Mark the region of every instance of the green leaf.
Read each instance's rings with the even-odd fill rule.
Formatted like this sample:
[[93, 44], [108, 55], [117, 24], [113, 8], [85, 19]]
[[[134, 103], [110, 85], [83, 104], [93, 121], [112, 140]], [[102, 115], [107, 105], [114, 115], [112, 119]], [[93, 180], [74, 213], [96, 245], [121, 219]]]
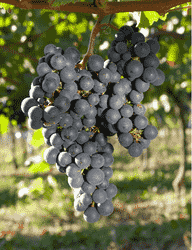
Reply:
[[34, 179], [32, 183], [29, 188], [29, 191], [30, 193], [36, 191], [42, 192], [44, 188], [43, 179], [44, 178], [40, 177], [35, 179]]
[[37, 130], [34, 132], [31, 142], [29, 143], [36, 148], [37, 148], [42, 145], [44, 144], [44, 138], [42, 134], [42, 128]]
[[49, 164], [44, 161], [43, 162], [35, 164], [32, 164], [28, 170], [28, 172], [33, 173], [33, 174], [41, 172], [42, 173], [48, 172], [50, 171]]
[[151, 25], [149, 25], [149, 21], [144, 12], [141, 12], [140, 21], [140, 22], [138, 26], [138, 28], [147, 28]]
[[168, 52], [167, 61], [176, 62], [177, 62], [178, 56], [180, 51], [179, 48], [178, 43], [174, 43], [170, 45]]
[[158, 20], [160, 16], [156, 11], [144, 11], [144, 13], [146, 17], [149, 21], [150, 27], [153, 23], [154, 22], [158, 21]]
[[2, 115], [0, 115], [0, 134], [4, 134], [7, 133], [8, 129], [9, 120], [6, 116]]

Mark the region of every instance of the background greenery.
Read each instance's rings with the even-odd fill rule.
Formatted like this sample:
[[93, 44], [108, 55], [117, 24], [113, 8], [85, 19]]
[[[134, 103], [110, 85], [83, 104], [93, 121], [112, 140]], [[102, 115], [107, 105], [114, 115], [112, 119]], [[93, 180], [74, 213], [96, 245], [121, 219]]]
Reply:
[[[191, 204], [190, 188], [191, 178], [191, 149], [190, 145], [191, 125], [190, 121], [191, 75], [191, 9], [172, 11], [161, 17], [155, 12], [116, 13], [110, 23], [119, 28], [125, 24], [132, 25], [136, 17], [139, 29], [147, 38], [152, 37], [159, 40], [161, 48], [157, 55], [161, 63], [159, 67], [165, 74], [166, 78], [164, 84], [158, 87], [151, 86], [142, 103], [146, 105], [147, 109], [146, 115], [152, 125], [156, 126], [159, 131], [159, 135], [151, 144], [149, 149], [144, 151], [143, 155], [136, 159], [129, 156], [126, 150], [119, 144], [116, 136], [110, 137], [109, 142], [113, 144], [115, 149], [114, 154], [115, 160], [113, 166], [114, 174], [111, 180], [118, 188], [118, 194], [113, 200], [115, 209], [113, 214], [105, 219], [104, 215], [98, 222], [92, 225], [85, 222], [81, 213], [76, 212], [73, 208], [73, 194], [67, 182], [66, 176], [58, 172], [53, 165], [48, 165], [43, 159], [43, 152], [48, 146], [44, 145], [44, 141], [40, 131], [30, 131], [27, 124], [27, 119], [21, 111], [20, 106], [22, 100], [29, 95], [29, 91], [32, 80], [37, 76], [36, 69], [38, 61], [43, 55], [43, 49], [47, 44], [52, 43], [64, 49], [74, 45], [82, 54], [81, 60], [87, 51], [91, 31], [98, 17], [97, 15], [77, 13], [60, 12], [45, 10], [25, 10], [9, 6], [11, 11], [0, 8], [0, 36], [0, 130], [1, 134], [0, 153], [0, 173], [1, 177], [0, 190], [0, 248], [5, 249], [134, 249], [178, 249], [185, 246], [189, 250], [190, 240]], [[107, 60], [107, 51], [116, 34], [115, 30], [109, 27], [104, 27], [96, 37], [94, 52]], [[173, 188], [172, 183], [183, 163], [185, 168], [185, 195], [178, 199]], [[33, 137], [30, 142], [28, 131]], [[109, 22], [108, 16], [103, 22]]]

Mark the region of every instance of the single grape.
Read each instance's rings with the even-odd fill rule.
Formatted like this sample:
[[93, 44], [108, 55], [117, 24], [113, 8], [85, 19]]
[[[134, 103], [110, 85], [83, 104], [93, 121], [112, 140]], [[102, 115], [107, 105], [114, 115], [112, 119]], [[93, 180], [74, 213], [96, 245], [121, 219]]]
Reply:
[[88, 182], [93, 185], [95, 186], [101, 184], [103, 181], [105, 176], [104, 172], [100, 169], [91, 169], [91, 171], [90, 169], [86, 175], [86, 178], [87, 182]]
[[78, 167], [82, 169], [88, 168], [87, 167], [91, 164], [91, 160], [90, 156], [86, 153], [82, 153], [78, 154], [75, 158], [75, 162]]
[[96, 208], [99, 214], [104, 216], [108, 216], [112, 214], [114, 210], [113, 203], [112, 204], [111, 200], [107, 199], [104, 203], [101, 203], [97, 204]]
[[93, 192], [92, 197], [93, 201], [96, 203], [101, 203], [105, 202], [107, 198], [107, 194], [105, 190], [103, 189], [97, 189]]
[[133, 142], [128, 148], [128, 153], [133, 157], [137, 157], [141, 155], [143, 151], [143, 149], [141, 145], [139, 143]]
[[109, 186], [108, 186], [106, 190], [105, 188], [105, 190], [107, 194], [107, 198], [110, 199], [116, 196], [116, 195], [118, 191], [116, 186], [114, 185], [116, 184], [110, 183], [109, 182]]
[[55, 164], [57, 160], [57, 158], [60, 152], [59, 152], [58, 148], [56, 148], [53, 146], [52, 146], [48, 148], [44, 151], [44, 157], [45, 161], [49, 164]]
[[100, 216], [98, 212], [95, 207], [88, 207], [85, 211], [83, 215], [83, 217], [86, 222], [93, 223], [97, 222], [100, 218]]

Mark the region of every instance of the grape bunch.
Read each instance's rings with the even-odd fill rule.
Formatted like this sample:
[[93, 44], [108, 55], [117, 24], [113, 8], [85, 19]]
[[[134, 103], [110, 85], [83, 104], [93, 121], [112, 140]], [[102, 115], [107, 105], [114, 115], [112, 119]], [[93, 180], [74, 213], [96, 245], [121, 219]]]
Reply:
[[114, 150], [113, 145], [108, 142], [108, 137], [117, 134], [120, 144], [127, 149], [129, 154], [134, 157], [141, 155], [144, 148], [149, 147], [150, 141], [156, 138], [158, 132], [156, 127], [148, 124], [148, 120], [144, 115], [146, 110], [142, 102], [144, 94], [149, 88], [150, 83], [157, 87], [163, 83], [164, 75], [157, 68], [159, 64], [155, 55], [158, 51], [159, 47], [155, 40], [150, 40], [145, 43], [142, 34], [128, 26], [123, 26], [119, 31], [108, 52], [108, 60], [104, 61], [102, 57], [95, 54], [90, 56], [85, 68], [80, 67], [80, 53], [75, 47], [69, 47], [65, 50], [52, 44], [45, 45], [44, 56], [39, 59], [37, 70], [38, 76], [34, 78], [29, 91], [29, 96], [22, 101], [21, 109], [24, 114], [29, 117], [28, 122], [29, 127], [33, 129], [42, 129], [45, 143], [49, 146], [44, 152], [44, 159], [49, 164], [55, 164], [58, 171], [67, 175], [69, 185], [74, 193], [74, 210], [83, 212], [84, 220], [90, 223], [98, 222], [101, 215], [108, 216], [113, 213], [114, 208], [111, 199], [117, 195], [117, 187], [109, 181], [113, 174], [111, 166], [114, 161], [113, 155]]
[[101, 131], [106, 134], [111, 135], [117, 134], [119, 142], [124, 148], [128, 149], [128, 153], [133, 157], [137, 157], [141, 155], [144, 149], [148, 148], [151, 141], [157, 137], [158, 132], [156, 127], [148, 123], [148, 119], [144, 116], [147, 109], [141, 103], [144, 98], [144, 93], [150, 88], [150, 83], [155, 86], [160, 86], [165, 80], [165, 75], [158, 67], [160, 63], [158, 58], [156, 55], [160, 48], [159, 42], [151, 38], [146, 42], [143, 34], [128, 26], [122, 26], [116, 35], [116, 39], [112, 41], [111, 47], [108, 51], [108, 60], [105, 62], [104, 69], [99, 72], [101, 82], [108, 84], [105, 94], [101, 97], [100, 108], [100, 123], [102, 126]]

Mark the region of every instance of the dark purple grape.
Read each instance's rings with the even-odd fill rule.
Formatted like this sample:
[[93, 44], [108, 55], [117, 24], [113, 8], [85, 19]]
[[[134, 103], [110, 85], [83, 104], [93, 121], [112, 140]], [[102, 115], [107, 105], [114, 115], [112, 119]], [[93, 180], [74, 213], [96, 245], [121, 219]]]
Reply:
[[52, 70], [46, 62], [42, 62], [44, 63], [40, 63], [37, 67], [37, 69], [36, 69], [39, 76], [43, 76], [47, 74], [48, 73], [52, 72]]
[[104, 165], [105, 161], [105, 158], [103, 157], [104, 156], [98, 153], [96, 153], [92, 155], [91, 160], [91, 167], [94, 168], [100, 168]]
[[154, 79], [156, 80], [150, 83], [154, 86], [159, 86], [163, 84], [165, 80], [165, 75], [163, 71], [159, 69], [156, 69], [158, 75], [156, 79]]
[[43, 117], [46, 122], [50, 122], [55, 118], [56, 118], [61, 115], [60, 111], [59, 110], [56, 106], [50, 106], [46, 107], [43, 111]]
[[81, 174], [81, 169], [74, 163], [69, 164], [66, 168], [66, 174], [68, 177], [75, 178]]
[[128, 75], [128, 76], [133, 77], [137, 77], [137, 78], [141, 76], [144, 70], [143, 64], [140, 62], [136, 60], [135, 60], [128, 62], [125, 68], [125, 70]]
[[131, 52], [130, 51], [126, 51], [122, 56], [122, 59], [126, 62], [130, 60], [132, 55], [131, 56]]
[[131, 37], [131, 42], [133, 45], [140, 42], [145, 42], [145, 38], [143, 34], [139, 32], [134, 32]]
[[85, 153], [82, 153], [78, 154], [75, 158], [75, 162], [78, 167], [82, 169], [84, 169], [88, 167], [91, 163], [91, 159], [89, 155], [90, 154]]
[[120, 95], [116, 94], [110, 97], [109, 98], [109, 106], [111, 109], [118, 110], [122, 107], [125, 102], [125, 98], [121, 98], [123, 97]]
[[119, 61], [120, 59], [120, 54], [116, 52], [114, 48], [113, 47], [109, 49], [108, 52], [108, 57], [111, 62], [115, 62], [114, 63]]
[[86, 222], [93, 223], [97, 222], [100, 218], [100, 216], [95, 207], [88, 207], [86, 211], [84, 212], [83, 217]]
[[105, 190], [103, 189], [97, 189], [93, 192], [92, 197], [93, 201], [96, 203], [102, 203], [106, 201], [107, 199], [107, 194]]
[[73, 158], [74, 157], [79, 154], [83, 152], [82, 146], [75, 142], [75, 143], [68, 147], [67, 152], [68, 150], [68, 154], [69, 152]]
[[140, 115], [136, 115], [136, 117], [135, 117], [133, 122], [135, 127], [139, 130], [146, 128], [146, 127], [148, 124], [148, 119], [144, 116]]
[[104, 203], [101, 203], [97, 204], [97, 206], [96, 207], [99, 214], [104, 216], [108, 216], [112, 214], [114, 210], [113, 203], [111, 202], [112, 201], [107, 199]]
[[92, 185], [86, 181], [84, 181], [83, 185], [81, 187], [82, 191], [88, 194], [92, 194], [94, 191], [96, 187], [95, 185]]
[[125, 89], [125, 94], [126, 94], [130, 93], [132, 89], [131, 83], [127, 78], [123, 78], [121, 79], [120, 79], [119, 83], [123, 85]]
[[95, 106], [91, 106], [88, 113], [86, 114], [85, 115], [86, 118], [95, 118], [97, 114], [97, 108]]
[[117, 72], [112, 72], [111, 75], [111, 83], [116, 83], [120, 81], [121, 77], [121, 75], [116, 71]]
[[156, 138], [158, 134], [158, 131], [156, 127], [152, 125], [147, 125], [147, 126], [144, 130], [143, 132], [144, 138], [148, 140], [152, 140]]
[[62, 118], [59, 122], [59, 125], [64, 128], [68, 128], [68, 127], [72, 126], [74, 120], [73, 119], [70, 114], [66, 113], [65, 112], [65, 116], [64, 114]]
[[145, 92], [149, 89], [150, 85], [151, 84], [143, 81], [139, 78], [137, 78], [134, 83], [134, 84], [136, 91], [141, 92], [141, 93]]
[[64, 173], [66, 173], [66, 167], [64, 167], [60, 166], [57, 162], [56, 164], [56, 168], [59, 172]]
[[38, 103], [34, 98], [28, 97], [24, 99], [23, 99], [21, 103], [21, 109], [23, 113], [27, 116], [28, 116], [28, 111], [31, 107], [36, 106], [38, 106]]
[[68, 184], [69, 184], [71, 188], [80, 188], [82, 185], [84, 181], [84, 179], [82, 175], [81, 174], [79, 175], [75, 178], [68, 177]]
[[64, 67], [60, 72], [60, 77], [62, 82], [69, 83], [74, 82], [77, 76], [76, 70], [75, 72], [74, 68], [70, 67]]
[[54, 106], [58, 108], [62, 113], [65, 113], [70, 107], [70, 101], [67, 97], [59, 96], [54, 100]]
[[131, 120], [129, 118], [125, 117], [126, 118], [121, 118], [117, 123], [117, 128], [119, 132], [123, 133], [127, 133], [133, 128], [133, 124]]
[[106, 87], [104, 83], [100, 82], [96, 79], [94, 79], [94, 85], [93, 90], [97, 93], [101, 94], [105, 92], [106, 91]]
[[82, 76], [84, 77], [81, 77], [79, 84], [79, 85], [82, 90], [89, 91], [94, 87], [94, 82], [92, 78], [87, 76]]
[[119, 31], [124, 33], [126, 37], [127, 41], [128, 40], [132, 37], [130, 36], [134, 33], [134, 29], [133, 31], [132, 27], [125, 25], [123, 26], [119, 29]]
[[62, 146], [64, 142], [59, 134], [60, 133], [54, 133], [49, 137], [51, 145], [57, 148], [60, 148], [61, 144]]
[[113, 93], [116, 95], [122, 96], [126, 94], [126, 88], [125, 88], [123, 83], [117, 82], [119, 83], [116, 83], [113, 87]]
[[103, 83], [108, 84], [111, 80], [111, 75], [112, 75], [110, 70], [106, 68], [104, 68], [100, 70], [98, 74], [99, 81]]
[[143, 66], [146, 67], [153, 67], [157, 69], [158, 65], [159, 67], [160, 62], [158, 58], [155, 54], [151, 52], [148, 56], [144, 58], [143, 62]]
[[58, 156], [57, 161], [59, 165], [65, 167], [71, 163], [72, 163], [72, 159], [71, 155], [67, 152], [60, 152]]
[[44, 54], [46, 55], [50, 53], [51, 53], [55, 54], [57, 51], [57, 47], [53, 44], [49, 44], [45, 46], [44, 49]]
[[101, 95], [100, 97], [99, 106], [103, 108], [107, 108], [108, 104], [107, 106], [107, 100], [108, 102], [109, 95], [103, 94], [105, 95]]
[[33, 86], [35, 87], [31, 88], [30, 93], [30, 97], [35, 99], [36, 100], [39, 98], [43, 98], [44, 96], [44, 92], [40, 86]]
[[88, 205], [83, 205], [80, 201], [79, 199], [75, 199], [74, 204], [74, 209], [79, 212], [85, 211], [88, 207]]
[[108, 167], [112, 165], [114, 161], [114, 158], [111, 153], [105, 153], [107, 152], [103, 153], [102, 155], [104, 158], [105, 162], [104, 163], [104, 167]]
[[96, 153], [97, 148], [97, 144], [96, 143], [91, 141], [88, 141], [84, 143], [83, 146], [83, 152], [86, 153], [91, 156], [92, 155]]
[[130, 146], [133, 142], [133, 136], [129, 133], [121, 133], [119, 134], [118, 135], [118, 140], [121, 145], [126, 148]]
[[151, 140], [147, 140], [147, 139], [140, 138], [139, 142], [143, 149], [145, 149], [149, 147]]
[[110, 179], [112, 177], [113, 173], [113, 172], [112, 168], [108, 166], [109, 167], [102, 167], [101, 169], [104, 173], [104, 175], [106, 179]]
[[105, 146], [107, 143], [107, 138], [103, 133], [99, 133], [97, 134], [96, 134], [95, 138], [94, 138], [96, 142], [98, 142], [101, 146]]
[[153, 52], [155, 54], [159, 52], [160, 48], [159, 42], [157, 40], [153, 39], [149, 39], [147, 42], [147, 43], [150, 47], [151, 52]]
[[66, 139], [71, 141], [75, 141], [77, 139], [78, 135], [78, 130], [74, 127], [71, 126], [65, 129], [65, 128], [62, 129], [61, 133], [61, 137], [63, 140], [67, 140]]
[[105, 189], [109, 186], [109, 179], [105, 178], [103, 182], [99, 185], [96, 187], [100, 188]]
[[127, 50], [127, 44], [123, 42], [118, 42], [115, 47], [116, 52], [120, 54], [124, 54]]
[[41, 120], [43, 116], [43, 112], [42, 108], [41, 108], [37, 106], [35, 106], [31, 107], [28, 111], [28, 117], [33, 120]]
[[139, 91], [132, 90], [129, 94], [129, 98], [133, 104], [137, 104], [141, 102], [142, 101], [144, 97], [143, 93], [137, 92]]
[[78, 114], [82, 114], [84, 115], [89, 112], [90, 105], [89, 104], [86, 100], [82, 99], [77, 100], [75, 102], [74, 111]]
[[134, 49], [135, 55], [141, 58], [143, 58], [147, 56], [148, 54], [149, 56], [150, 50], [150, 46], [146, 43], [144, 42], [141, 42], [137, 43], [134, 47]]
[[29, 118], [28, 121], [28, 125], [30, 128], [35, 130], [40, 129], [43, 125], [43, 121], [40, 119], [34, 119], [36, 120]]
[[133, 142], [128, 148], [128, 153], [133, 157], [137, 157], [141, 155], [143, 151], [143, 149], [141, 145], [139, 143]]
[[77, 129], [79, 132], [83, 127], [82, 120], [80, 119], [73, 119], [72, 127], [78, 128]]
[[114, 73], [115, 72], [117, 71], [117, 66], [114, 62], [110, 62], [110, 60], [107, 66], [107, 67], [110, 71]]
[[50, 63], [53, 68], [53, 69], [57, 70], [61, 70], [66, 66], [66, 62], [67, 60], [63, 55], [59, 54], [56, 54], [52, 56], [50, 60]]
[[84, 193], [80, 195], [79, 200], [83, 205], [90, 205], [91, 204], [93, 200], [92, 201], [92, 196], [90, 194]]
[[116, 196], [116, 195], [118, 191], [116, 186], [114, 185], [116, 184], [110, 183], [109, 182], [109, 186], [108, 186], [106, 190], [105, 188], [105, 190], [107, 194], [107, 198], [110, 199]]
[[146, 68], [145, 68], [141, 77], [144, 81], [150, 83], [156, 81], [157, 77], [158, 79], [158, 74], [157, 70], [153, 67], [148, 67]]
[[86, 178], [87, 182], [88, 182], [94, 186], [98, 185], [102, 183], [105, 177], [105, 176], [104, 172], [100, 169], [96, 169], [94, 168], [90, 170], [89, 170], [86, 175]]
[[102, 57], [98, 55], [91, 55], [88, 60], [88, 61], [87, 65], [90, 70], [93, 71], [98, 72], [102, 69], [104, 65], [104, 61]]
[[52, 146], [48, 148], [44, 151], [44, 157], [45, 161], [49, 164], [55, 164], [57, 162], [57, 158], [60, 152], [58, 148], [56, 148], [53, 146]]
[[105, 116], [106, 120], [111, 124], [115, 124], [121, 117], [121, 116], [118, 110], [110, 109], [106, 112]]
[[47, 128], [43, 127], [42, 132], [43, 137], [47, 139], [53, 134], [56, 133], [57, 127], [56, 125], [52, 126]]
[[144, 105], [139, 103], [138, 104], [134, 104], [133, 106], [133, 110], [134, 114], [139, 115], [144, 115], [146, 111], [146, 109]]
[[130, 104], [126, 104], [122, 106], [120, 110], [120, 113], [122, 117], [128, 117], [128, 118], [132, 116], [133, 114], [133, 110], [132, 106], [128, 105]]
[[115, 33], [115, 41], [122, 42], [122, 41], [126, 41], [126, 34], [125, 36], [124, 32], [119, 31], [116, 35]]
[[94, 93], [90, 94], [88, 97], [88, 101], [90, 105], [94, 106], [98, 104], [100, 100], [99, 95], [100, 94]]
[[75, 96], [73, 95], [77, 94], [78, 87], [76, 83], [74, 82], [70, 82], [72, 83], [65, 83], [63, 86], [63, 88], [61, 92], [60, 91], [60, 95], [63, 95], [62, 93], [64, 92], [62, 91], [68, 91], [68, 94], [69, 92], [71, 96]]
[[76, 65], [80, 60], [80, 53], [78, 49], [74, 47], [68, 47], [64, 52], [64, 56], [68, 59], [73, 59], [71, 60], [75, 61]]
[[88, 118], [83, 118], [83, 121], [82, 119], [83, 124], [86, 128], [90, 128], [94, 126], [95, 126], [96, 122], [96, 118], [95, 117], [92, 117]]
[[78, 134], [78, 138], [77, 136], [76, 142], [77, 142], [82, 145], [83, 144], [88, 141], [89, 141], [89, 136], [87, 132], [83, 130], [84, 131], [80, 131]]
[[112, 144], [110, 143], [105, 144], [107, 145], [102, 146], [102, 151], [100, 152], [106, 153], [113, 154], [114, 150], [114, 148]]

